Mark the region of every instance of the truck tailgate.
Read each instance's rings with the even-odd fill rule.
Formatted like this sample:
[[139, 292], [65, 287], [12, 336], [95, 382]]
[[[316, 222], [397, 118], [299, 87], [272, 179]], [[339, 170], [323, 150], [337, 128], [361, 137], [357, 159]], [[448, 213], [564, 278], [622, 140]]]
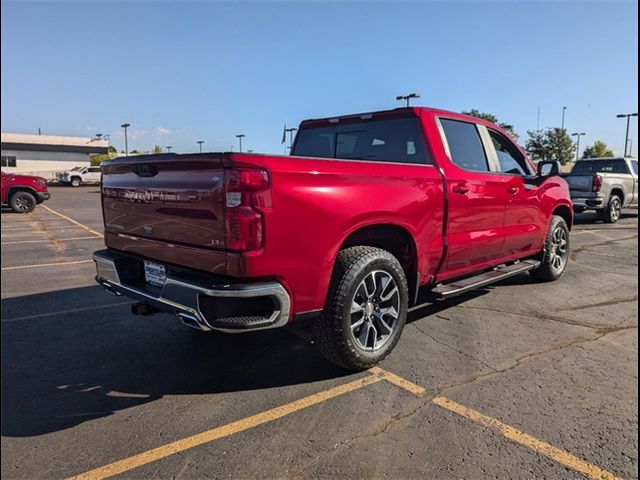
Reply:
[[[223, 201], [224, 189], [224, 174], [220, 154], [178, 156], [169, 154], [140, 157], [119, 158], [103, 166], [102, 189], [102, 202], [105, 225], [105, 236], [145, 240], [200, 249], [224, 250], [225, 244]], [[133, 246], [127, 250], [136, 250]]]
[[594, 174], [590, 173], [588, 174], [570, 174], [564, 177], [569, 185], [570, 191], [574, 192], [592, 192], [592, 186]]

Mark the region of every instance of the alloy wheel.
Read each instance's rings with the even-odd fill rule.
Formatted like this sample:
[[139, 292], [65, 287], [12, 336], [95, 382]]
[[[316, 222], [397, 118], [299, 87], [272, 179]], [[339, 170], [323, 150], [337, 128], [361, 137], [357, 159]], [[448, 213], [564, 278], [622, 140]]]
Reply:
[[387, 271], [378, 270], [368, 273], [357, 287], [351, 304], [350, 315], [350, 332], [352, 340], [360, 349], [372, 352], [381, 349], [391, 337], [398, 322], [400, 303], [400, 296], [397, 284], [394, 278]]
[[566, 262], [566, 258], [568, 251], [568, 235], [566, 230], [561, 227], [557, 227], [553, 232], [551, 242], [550, 261], [551, 267], [558, 271], [563, 269]]

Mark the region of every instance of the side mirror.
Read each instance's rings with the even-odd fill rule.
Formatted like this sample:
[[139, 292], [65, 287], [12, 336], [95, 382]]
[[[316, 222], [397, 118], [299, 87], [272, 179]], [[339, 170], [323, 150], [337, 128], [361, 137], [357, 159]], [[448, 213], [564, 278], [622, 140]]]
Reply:
[[556, 176], [560, 175], [560, 163], [557, 161], [542, 161], [537, 164], [537, 177], [545, 177]]

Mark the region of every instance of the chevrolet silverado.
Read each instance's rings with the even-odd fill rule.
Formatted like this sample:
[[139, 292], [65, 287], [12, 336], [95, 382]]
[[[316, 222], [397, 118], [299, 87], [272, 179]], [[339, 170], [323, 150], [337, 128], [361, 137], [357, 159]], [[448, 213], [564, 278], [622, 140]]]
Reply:
[[426, 298], [448, 298], [527, 271], [539, 282], [559, 279], [567, 266], [573, 212], [567, 184], [560, 176], [557, 162], [532, 163], [520, 147], [498, 126], [476, 118], [441, 110], [415, 107], [301, 122], [290, 156], [237, 153], [166, 154], [120, 158], [103, 163], [101, 192], [106, 249], [94, 253], [98, 282], [110, 292], [139, 300], [132, 307], [133, 314], [172, 313], [187, 325], [203, 331], [240, 332], [281, 327], [300, 318], [311, 320], [320, 350], [329, 360], [349, 369], [365, 369], [384, 359], [398, 342], [409, 308]]

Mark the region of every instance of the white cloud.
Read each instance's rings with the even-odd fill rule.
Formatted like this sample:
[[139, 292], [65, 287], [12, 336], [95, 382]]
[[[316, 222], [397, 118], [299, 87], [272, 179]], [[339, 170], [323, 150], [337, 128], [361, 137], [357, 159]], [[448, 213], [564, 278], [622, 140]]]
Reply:
[[156, 127], [154, 131], [154, 136], [157, 137], [171, 134], [173, 132], [171, 129], [160, 126], [158, 127]]

